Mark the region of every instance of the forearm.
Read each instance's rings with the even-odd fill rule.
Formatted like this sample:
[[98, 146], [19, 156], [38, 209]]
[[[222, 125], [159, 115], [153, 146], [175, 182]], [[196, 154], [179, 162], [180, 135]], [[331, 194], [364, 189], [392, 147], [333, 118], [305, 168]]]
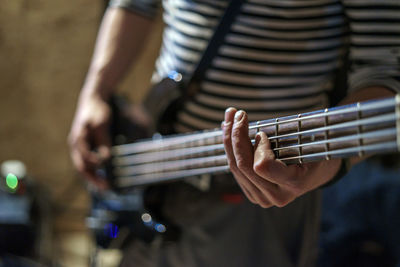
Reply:
[[108, 8], [105, 14], [101, 25], [99, 31], [91, 64], [82, 89], [82, 96], [95, 94], [105, 99], [113, 92], [137, 56], [139, 55], [145, 40], [150, 30], [152, 23], [151, 19], [133, 13], [120, 8]]
[[393, 96], [396, 93], [392, 90], [388, 89], [384, 87], [374, 86], [376, 87], [370, 87], [355, 91], [355, 92], [349, 94], [340, 104], [346, 104], [358, 102], [362, 101], [366, 101], [371, 99], [375, 99]]

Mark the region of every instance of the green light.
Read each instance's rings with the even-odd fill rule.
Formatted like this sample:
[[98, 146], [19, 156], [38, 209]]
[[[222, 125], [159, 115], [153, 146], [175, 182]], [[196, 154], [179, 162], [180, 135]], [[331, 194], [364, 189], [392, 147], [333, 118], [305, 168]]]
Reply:
[[6, 183], [8, 187], [9, 188], [13, 190], [15, 190], [17, 188], [18, 184], [18, 179], [14, 174], [10, 173], [9, 173], [6, 178]]

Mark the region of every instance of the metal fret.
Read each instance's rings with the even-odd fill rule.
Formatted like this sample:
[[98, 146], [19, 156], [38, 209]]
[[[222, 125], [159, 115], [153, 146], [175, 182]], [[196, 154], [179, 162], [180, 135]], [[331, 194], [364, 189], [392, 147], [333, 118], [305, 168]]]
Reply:
[[260, 126], [260, 123], [262, 122], [258, 121], [256, 123], [256, 134], [259, 133], [260, 129], [259, 124]]
[[400, 151], [400, 94], [397, 94], [395, 98], [395, 107], [396, 119], [397, 137], [397, 143], [398, 151]]
[[[219, 136], [215, 136], [208, 139], [212, 139], [214, 143], [215, 144], [219, 145], [217, 144], [222, 143], [221, 136], [221, 135]], [[206, 155], [210, 155], [214, 154], [214, 155], [216, 154], [215, 151], [213, 153], [209, 153]]]
[[[279, 123], [279, 118], [276, 118], [275, 121], [275, 137], [279, 136], [278, 135], [279, 130], [279, 126], [278, 121]], [[279, 141], [278, 139], [280, 138], [276, 138], [275, 141], [275, 147], [278, 148], [279, 146]], [[279, 158], [279, 154], [280, 154], [278, 150], [276, 153], [276, 157]]]
[[[302, 164], [303, 162], [302, 157], [301, 159], [302, 153], [302, 148], [300, 145], [298, 149], [299, 155], [299, 163]], [[301, 132], [301, 120], [298, 120], [297, 128], [297, 132]], [[299, 134], [298, 137], [298, 144], [301, 145], [301, 134]], [[298, 118], [302, 117], [301, 116], [301, 114], [298, 114]]]
[[[329, 153], [329, 142], [326, 142], [325, 145], [325, 150], [326, 154], [325, 159], [330, 161], [331, 157]], [[325, 115], [324, 118], [324, 127], [326, 127], [326, 129], [329, 124], [329, 119], [328, 115]], [[328, 129], [324, 131], [324, 137], [326, 141], [329, 140], [329, 131]], [[325, 114], [327, 114], [329, 110], [327, 107], [324, 111]]]
[[[357, 135], [359, 136], [358, 143], [360, 150], [358, 154], [360, 158], [361, 157], [365, 154], [365, 153], [362, 148], [363, 146], [363, 139], [361, 137], [362, 130], [362, 126], [360, 123], [357, 128]], [[357, 102], [357, 120], [360, 120], [362, 117], [361, 105], [360, 102]]]

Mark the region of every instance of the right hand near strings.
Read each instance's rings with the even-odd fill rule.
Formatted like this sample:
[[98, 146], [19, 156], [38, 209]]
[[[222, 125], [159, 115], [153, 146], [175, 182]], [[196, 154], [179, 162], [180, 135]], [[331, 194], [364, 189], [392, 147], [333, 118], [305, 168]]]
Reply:
[[111, 138], [109, 130], [111, 119], [111, 109], [106, 99], [99, 94], [93, 93], [82, 93], [80, 97], [68, 138], [71, 158], [74, 166], [88, 181], [92, 183], [98, 188], [103, 190], [109, 187], [105, 179], [96, 175], [96, 169], [110, 157], [111, 153]]

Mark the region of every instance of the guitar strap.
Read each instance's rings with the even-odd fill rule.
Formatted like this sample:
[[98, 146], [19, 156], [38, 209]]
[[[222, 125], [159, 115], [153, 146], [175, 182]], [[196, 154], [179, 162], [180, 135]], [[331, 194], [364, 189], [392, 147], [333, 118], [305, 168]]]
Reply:
[[242, 4], [246, 0], [231, 0], [226, 8], [224, 13], [221, 18], [219, 23], [216, 27], [213, 34], [196, 67], [192, 74], [191, 78], [187, 80], [187, 84], [184, 86], [185, 90], [182, 93], [185, 99], [192, 98], [199, 89], [199, 85], [204, 79], [205, 73], [210, 66], [213, 60], [217, 55], [220, 47], [223, 43], [227, 34], [231, 30], [231, 26], [233, 23], [236, 17], [240, 12]]
[[148, 112], [154, 120], [154, 125], [150, 126], [152, 132], [157, 131], [163, 134], [172, 133], [174, 132], [171, 122], [174, 122], [177, 111], [181, 109], [183, 104], [192, 98], [199, 91], [201, 81], [204, 79], [205, 73], [218, 53], [220, 47], [224, 41], [227, 34], [230, 30], [236, 16], [238, 15], [245, 0], [231, 0], [228, 5], [223, 14], [218, 25], [217, 25], [211, 38], [200, 59], [190, 77], [184, 77], [172, 69], [167, 77], [162, 80], [158, 83], [154, 85], [144, 100], [144, 105]]

